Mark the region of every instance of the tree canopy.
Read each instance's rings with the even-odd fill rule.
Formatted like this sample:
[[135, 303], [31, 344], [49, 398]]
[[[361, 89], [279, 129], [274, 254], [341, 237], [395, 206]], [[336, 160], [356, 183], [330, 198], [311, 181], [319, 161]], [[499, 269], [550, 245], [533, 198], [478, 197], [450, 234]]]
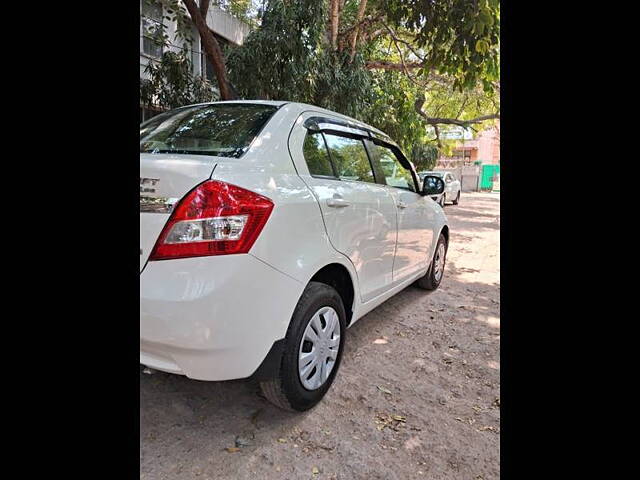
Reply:
[[[305, 102], [340, 112], [374, 125], [392, 136], [412, 158], [433, 155], [433, 148], [446, 148], [447, 141], [440, 136], [440, 130], [449, 126], [472, 128], [499, 118], [499, 46], [500, 0], [247, 0], [217, 0], [216, 3], [254, 27], [242, 45], [218, 52], [204, 44], [207, 55], [217, 61], [213, 68], [224, 70], [217, 75], [219, 86], [228, 81], [234, 88], [220, 89], [222, 98], [256, 98]], [[200, 0], [198, 7], [194, 0], [161, 0], [166, 4], [173, 4], [173, 16], [181, 15], [180, 3], [184, 4], [196, 25], [196, 17], [207, 11], [210, 0]]]

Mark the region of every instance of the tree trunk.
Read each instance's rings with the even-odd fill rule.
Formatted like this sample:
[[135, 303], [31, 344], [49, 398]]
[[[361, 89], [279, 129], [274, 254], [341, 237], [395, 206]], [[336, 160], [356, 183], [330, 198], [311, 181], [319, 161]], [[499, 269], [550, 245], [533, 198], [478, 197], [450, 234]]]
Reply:
[[350, 61], [353, 61], [356, 53], [357, 42], [360, 24], [363, 18], [367, 3], [367, 0], [360, 0], [360, 2], [356, 20], [354, 31], [351, 38], [350, 53]]
[[331, 0], [330, 7], [330, 21], [331, 43], [332, 49], [335, 50], [337, 49], [338, 21], [339, 19], [339, 7], [338, 0]]
[[208, 1], [202, 0], [200, 7], [196, 4], [194, 0], [183, 0], [194, 24], [199, 32], [206, 55], [213, 67], [217, 80], [222, 100], [232, 100], [236, 98], [230, 86], [227, 76], [224, 58], [220, 45], [213, 34], [209, 29], [206, 23], [206, 13], [208, 9]]

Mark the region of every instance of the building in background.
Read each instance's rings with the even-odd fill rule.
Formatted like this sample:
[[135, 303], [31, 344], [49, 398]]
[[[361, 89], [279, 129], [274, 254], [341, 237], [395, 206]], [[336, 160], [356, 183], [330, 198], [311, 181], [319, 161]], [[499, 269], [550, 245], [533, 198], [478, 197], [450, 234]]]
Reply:
[[448, 139], [455, 139], [457, 144], [453, 149], [451, 156], [441, 156], [438, 160], [437, 167], [442, 169], [473, 165], [500, 165], [500, 125], [498, 121], [496, 125], [481, 131], [473, 139], [469, 134], [462, 137], [459, 133], [457, 136], [449, 135]]
[[450, 133], [447, 138], [456, 141], [456, 146], [452, 149], [452, 156], [442, 156], [437, 160], [436, 170], [453, 171], [460, 180], [463, 191], [492, 190], [496, 181], [499, 186], [500, 158], [500, 125], [499, 120], [495, 125], [479, 132], [473, 139], [468, 132]]
[[[158, 62], [166, 51], [175, 51], [186, 50], [190, 52], [193, 70], [193, 74], [205, 77], [215, 85], [217, 84], [212, 66], [203, 51], [199, 34], [194, 26], [192, 33], [192, 41], [186, 44], [175, 37], [176, 29], [175, 23], [167, 20], [161, 4], [157, 2], [150, 2], [146, 0], [140, 0], [140, 79], [142, 83], [147, 77], [145, 70], [149, 62]], [[211, 5], [207, 15], [207, 24], [222, 47], [229, 44], [238, 46], [242, 44], [250, 30], [250, 26], [239, 20], [216, 5]], [[140, 105], [140, 118], [141, 122], [160, 112], [160, 111]], [[164, 23], [165, 31], [169, 38], [169, 46], [164, 45], [157, 40], [157, 33]]]

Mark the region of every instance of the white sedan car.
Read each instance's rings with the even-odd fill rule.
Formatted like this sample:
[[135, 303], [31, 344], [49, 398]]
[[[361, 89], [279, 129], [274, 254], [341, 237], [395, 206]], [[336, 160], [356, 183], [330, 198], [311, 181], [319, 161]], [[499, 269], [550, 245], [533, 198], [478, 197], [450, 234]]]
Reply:
[[459, 203], [461, 192], [461, 184], [454, 174], [450, 172], [437, 171], [439, 172], [430, 171], [428, 172], [419, 172], [419, 176], [421, 179], [428, 175], [438, 176], [444, 180], [445, 184], [445, 189], [443, 193], [439, 195], [432, 196], [432, 199], [443, 207], [444, 207], [446, 202], [450, 200], [454, 205], [458, 205]]
[[315, 405], [329, 388], [339, 368], [348, 327], [377, 306], [412, 283], [434, 291], [442, 281], [450, 231], [443, 210], [430, 198], [445, 189], [442, 179], [428, 175], [420, 184], [416, 171], [395, 143], [381, 131], [339, 114], [309, 105], [266, 101], [239, 101], [202, 104], [178, 108], [155, 117], [140, 125], [140, 363], [146, 367], [199, 380], [216, 381], [251, 377], [259, 380], [266, 397], [281, 408], [302, 411]]

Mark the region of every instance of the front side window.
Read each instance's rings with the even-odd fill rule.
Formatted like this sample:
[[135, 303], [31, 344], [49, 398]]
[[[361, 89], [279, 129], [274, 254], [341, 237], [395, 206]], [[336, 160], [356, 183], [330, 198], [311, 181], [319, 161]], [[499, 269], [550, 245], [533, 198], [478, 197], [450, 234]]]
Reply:
[[278, 108], [274, 106], [257, 104], [207, 104], [176, 109], [159, 115], [140, 125], [140, 153], [171, 153], [208, 155], [238, 158], [247, 150], [255, 137]]
[[162, 22], [163, 12], [161, 4], [148, 0], [142, 0], [142, 12], [141, 19], [142, 23], [143, 51], [144, 53], [155, 58], [161, 58], [163, 51], [163, 33]]
[[378, 153], [380, 165], [385, 176], [386, 184], [394, 187], [412, 190], [415, 190], [414, 181], [410, 171], [403, 167], [393, 151], [387, 147], [375, 144], [375, 148]]
[[341, 180], [352, 180], [366, 182], [375, 183], [375, 179], [371, 165], [365, 148], [362, 140], [330, 134], [325, 134], [325, 137], [331, 160], [335, 168], [336, 173]]
[[318, 132], [314, 133], [308, 132], [305, 138], [303, 146], [303, 153], [311, 175], [324, 176], [334, 176], [334, 174], [322, 134]]

